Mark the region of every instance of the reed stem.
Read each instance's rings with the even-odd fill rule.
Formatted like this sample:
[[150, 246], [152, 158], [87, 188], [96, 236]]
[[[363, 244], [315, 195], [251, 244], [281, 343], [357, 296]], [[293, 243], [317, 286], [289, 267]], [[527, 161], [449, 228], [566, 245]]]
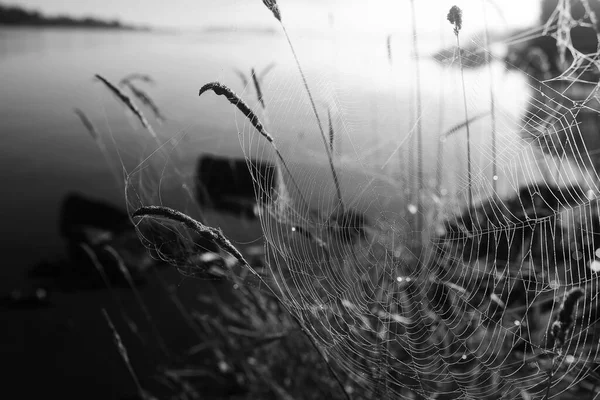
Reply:
[[416, 13], [414, 0], [411, 0], [411, 10], [413, 43], [413, 49], [416, 65], [416, 97], [417, 137], [417, 179], [418, 183], [417, 196], [417, 206], [418, 210], [416, 231], [420, 231], [423, 227], [423, 214], [421, 211], [421, 195], [424, 189], [423, 184], [422, 146], [422, 131], [421, 114], [422, 110], [421, 87], [420, 54], [419, 56], [416, 22]]
[[[440, 82], [439, 89], [440, 87], [439, 98], [438, 123], [438, 138], [436, 174], [436, 190], [435, 192], [441, 199], [442, 195], [442, 190], [441, 186], [443, 177], [442, 171], [443, 165], [444, 150], [446, 138], [440, 135], [443, 131], [444, 115], [444, 85], [442, 84], [444, 80], [444, 69], [440, 67]], [[440, 41], [442, 45], [444, 49], [444, 36], [442, 30]]]
[[468, 172], [467, 176], [468, 182], [468, 199], [469, 209], [473, 209], [472, 177], [471, 151], [470, 138], [470, 131], [468, 111], [466, 95], [466, 90], [464, 76], [464, 69], [462, 61], [462, 54], [461, 50], [459, 36], [456, 32], [456, 37], [461, 76], [463, 96], [464, 109], [466, 125], [467, 141], [467, 168]]
[[343, 202], [341, 190], [337, 173], [333, 162], [333, 158], [329, 147], [327, 138], [323, 128], [322, 123], [318, 114], [315, 103], [304, 72], [302, 68], [295, 50], [285, 26], [280, 20], [281, 26], [293, 55], [298, 69], [302, 79], [304, 87], [308, 95], [312, 110], [317, 122], [317, 123], [323, 142], [328, 159], [334, 182], [340, 210], [343, 214], [345, 211], [345, 207]]
[[488, 70], [490, 81], [490, 101], [491, 123], [492, 149], [492, 187], [495, 198], [497, 195], [497, 182], [498, 178], [497, 171], [497, 163], [496, 120], [495, 104], [494, 85], [493, 73], [490, 56], [489, 42], [490, 42], [486, 8], [486, 0], [482, 0], [484, 25], [485, 29], [484, 43], [485, 49], [485, 60]]

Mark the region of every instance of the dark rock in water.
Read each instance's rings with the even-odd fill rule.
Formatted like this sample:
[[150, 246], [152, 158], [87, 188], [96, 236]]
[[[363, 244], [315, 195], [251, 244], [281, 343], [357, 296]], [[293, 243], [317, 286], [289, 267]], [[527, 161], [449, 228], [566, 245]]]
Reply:
[[69, 194], [62, 204], [59, 223], [60, 231], [66, 242], [69, 259], [51, 263], [46, 262], [38, 264], [29, 271], [28, 277], [48, 282], [61, 291], [73, 291], [106, 288], [107, 281], [111, 286], [130, 287], [121, 267], [124, 265], [135, 284], [144, 284], [148, 271], [153, 268], [165, 265], [164, 260], [180, 267], [204, 271], [206, 276], [213, 278], [222, 278], [218, 263], [199, 262], [192, 256], [200, 256], [206, 253], [219, 253], [219, 247], [210, 241], [196, 237], [186, 238], [176, 231], [158, 222], [149, 222], [138, 226], [143, 235], [143, 244], [126, 212], [106, 202], [87, 198], [78, 194]]
[[269, 203], [276, 185], [276, 168], [274, 164], [259, 161], [221, 157], [213, 155], [205, 155], [200, 157], [197, 164], [196, 189], [197, 200], [200, 205], [211, 208], [224, 213], [237, 215], [249, 218], [256, 218], [257, 197], [259, 202], [264, 204]]
[[43, 263], [36, 266], [29, 272], [29, 277], [52, 282], [54, 286], [62, 290], [79, 290], [106, 287], [98, 269], [102, 270], [111, 285], [127, 286], [127, 282], [121, 270], [119, 262], [123, 263], [136, 283], [144, 282], [144, 274], [156, 263], [138, 238], [137, 233], [130, 221], [126, 212], [105, 202], [87, 198], [79, 194], [68, 194], [63, 202], [60, 213], [59, 229], [66, 242], [70, 259], [55, 263]]
[[358, 239], [366, 239], [366, 233], [365, 228], [368, 224], [368, 221], [365, 215], [353, 209], [349, 209], [344, 212], [333, 215], [330, 219], [328, 229], [331, 235], [335, 236], [343, 242], [347, 244], [355, 243]]
[[[516, 196], [500, 201], [488, 200], [474, 209], [468, 210], [451, 220], [446, 221], [445, 229], [446, 234], [441, 238], [441, 242], [454, 243], [460, 243], [463, 259], [468, 260], [490, 257], [495, 260], [506, 261], [515, 261], [517, 256], [523, 254], [523, 247], [527, 243], [543, 243], [547, 246], [553, 246], [552, 257], [556, 257], [555, 261], [568, 255], [561, 254], [562, 249], [551, 243], [547, 243], [548, 238], [556, 236], [549, 229], [556, 230], [555, 226], [560, 210], [579, 206], [587, 200], [583, 189], [575, 186], [562, 188], [556, 187], [540, 187], [536, 185], [520, 188]], [[546, 250], [538, 245], [531, 248], [531, 257], [536, 258], [545, 256], [548, 263], [549, 254], [541, 254]]]
[[61, 207], [59, 228], [62, 235], [69, 241], [79, 241], [88, 242], [95, 239], [101, 239], [103, 234], [109, 234], [113, 235], [132, 229], [131, 223], [126, 212], [116, 207], [105, 202], [90, 199], [79, 194], [71, 193], [65, 197]]

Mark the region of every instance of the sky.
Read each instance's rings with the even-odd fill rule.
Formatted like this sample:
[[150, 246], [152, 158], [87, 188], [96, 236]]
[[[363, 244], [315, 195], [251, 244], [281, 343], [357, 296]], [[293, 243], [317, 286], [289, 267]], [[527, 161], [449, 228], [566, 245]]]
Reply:
[[[117, 18], [124, 22], [169, 28], [190, 29], [201, 29], [208, 26], [240, 26], [265, 27], [276, 26], [276, 22], [260, 0], [4, 0], [8, 3], [38, 10], [51, 15], [64, 14], [75, 16], [91, 16], [109, 19]], [[410, 15], [410, 0], [278, 0], [285, 23], [291, 28], [324, 29], [328, 27], [331, 15], [337, 28], [344, 30], [350, 30], [370, 32], [401, 30], [407, 27]], [[431, 24], [432, 19], [439, 20], [445, 18], [448, 9], [456, 3], [464, 10], [465, 26], [469, 20], [471, 28], [481, 28], [483, 19], [482, 4], [487, 3], [488, 21], [492, 27], [505, 25], [518, 26], [527, 26], [534, 22], [538, 14], [539, 1], [532, 0], [413, 0], [417, 7], [417, 24], [425, 30]], [[502, 9], [503, 19], [498, 11], [498, 7]]]

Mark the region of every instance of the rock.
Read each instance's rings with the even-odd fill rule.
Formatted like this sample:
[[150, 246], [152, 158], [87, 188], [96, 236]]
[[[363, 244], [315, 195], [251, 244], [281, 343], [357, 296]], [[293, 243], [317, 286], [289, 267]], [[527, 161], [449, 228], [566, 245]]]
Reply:
[[97, 200], [93, 200], [76, 193], [71, 193], [66, 196], [61, 207], [59, 228], [62, 235], [69, 241], [85, 242], [88, 243], [98, 240], [110, 239], [112, 235], [117, 235], [124, 231], [131, 230], [132, 226], [127, 213], [110, 204]]
[[[449, 243], [458, 243], [462, 245], [463, 259], [468, 260], [489, 257], [504, 261], [514, 261], [524, 251], [521, 247], [523, 243], [530, 242], [536, 244], [531, 250], [531, 256], [536, 260], [545, 257], [547, 262], [550, 255], [544, 253], [537, 244], [542, 240], [547, 241], [556, 235], [548, 230], [555, 226], [547, 221], [554, 221], [558, 219], [561, 211], [581, 204], [585, 199], [585, 192], [582, 188], [574, 186], [564, 187], [551, 187], [533, 185], [522, 187], [517, 194], [500, 202], [492, 200], [486, 201], [478, 206], [473, 210], [466, 210], [463, 214], [445, 222], [445, 235], [440, 239]], [[554, 246], [548, 243], [553, 249], [551, 256], [556, 258], [556, 262], [568, 255], [562, 253], [562, 246]], [[539, 223], [544, 219], [548, 220], [543, 224]]]
[[256, 194], [261, 187], [259, 202], [264, 203], [269, 203], [272, 192], [276, 185], [276, 168], [274, 164], [259, 161], [221, 157], [213, 155], [204, 155], [197, 160], [196, 193], [198, 204], [228, 214], [233, 214], [249, 218], [257, 218], [257, 203]]
[[30, 277], [52, 281], [54, 285], [62, 290], [80, 290], [105, 287], [106, 283], [102, 279], [98, 269], [102, 269], [112, 286], [129, 286], [119, 266], [119, 261], [123, 263], [136, 283], [143, 283], [146, 272], [157, 263], [137, 237], [137, 233], [126, 212], [106, 202], [88, 198], [76, 193], [72, 193], [66, 196], [62, 204], [60, 213], [59, 230], [67, 245], [69, 260], [53, 263], [43, 263], [33, 268], [29, 273]]

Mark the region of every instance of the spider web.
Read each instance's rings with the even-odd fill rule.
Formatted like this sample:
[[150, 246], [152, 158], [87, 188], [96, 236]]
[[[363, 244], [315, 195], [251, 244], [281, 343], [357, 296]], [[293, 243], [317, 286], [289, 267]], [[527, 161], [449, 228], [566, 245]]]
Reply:
[[[396, 33], [389, 42], [353, 41], [350, 45], [334, 35], [327, 50], [312, 57], [308, 45], [299, 49], [300, 61], [316, 67], [307, 69], [307, 79], [318, 108], [323, 140], [295, 64], [286, 55], [262, 82], [262, 101], [248, 77], [241, 95], [257, 112], [280, 150], [286, 165], [278, 160], [271, 145], [238, 113], [234, 118], [241, 149], [254, 179], [258, 218], [264, 241], [265, 262], [257, 270], [236, 272], [246, 283], [272, 291], [289, 311], [294, 314], [332, 362], [347, 374], [352, 383], [382, 398], [557, 398], [598, 396], [598, 278], [600, 250], [595, 236], [600, 233], [597, 172], [598, 52], [581, 46], [573, 32], [595, 37], [596, 20], [587, 2], [561, 0], [545, 25], [488, 42], [484, 33], [462, 38], [461, 54], [442, 10], [438, 10], [446, 39], [428, 47], [427, 34], [420, 34], [418, 63], [410, 34]], [[160, 203], [174, 206], [211, 225], [223, 222], [194, 204], [183, 136], [146, 152], [147, 158], [129, 173], [129, 206]], [[187, 274], [193, 275], [199, 248], [211, 248], [181, 228], [161, 223], [168, 231], [145, 232], [142, 239]], [[257, 166], [257, 160], [270, 162], [277, 168], [274, 183]], [[354, 68], [357, 61], [351, 54], [368, 54], [365, 71]], [[328, 155], [340, 180], [342, 198], [338, 200]], [[424, 56], [429, 48], [447, 48], [434, 58]], [[509, 50], [506, 58], [491, 49], [499, 45]], [[461, 62], [463, 67], [467, 116], [463, 104]], [[570, 304], [578, 288], [584, 295]], [[170, 201], [161, 195], [170, 188]], [[468, 154], [466, 129], [470, 134]]]

